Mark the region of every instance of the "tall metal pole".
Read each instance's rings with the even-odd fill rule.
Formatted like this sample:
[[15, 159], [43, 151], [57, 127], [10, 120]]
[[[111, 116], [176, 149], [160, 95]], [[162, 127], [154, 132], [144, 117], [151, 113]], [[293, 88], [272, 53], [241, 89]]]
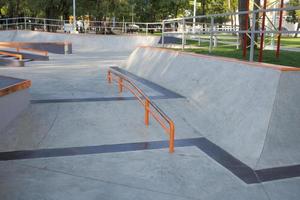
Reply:
[[194, 15], [193, 22], [193, 33], [195, 33], [195, 28], [196, 20], [195, 16], [196, 18], [197, 6], [197, 0], [194, 0], [194, 12], [193, 17]]
[[73, 29], [75, 33], [76, 30], [76, 0], [73, 0]]
[[[263, 56], [264, 40], [264, 32], [261, 33], [260, 45], [259, 58], [259, 62], [262, 62]], [[262, 31], [265, 31], [265, 25], [266, 13], [267, 12], [263, 11], [262, 26]], [[267, 4], [267, 0], [264, 0], [264, 3], [263, 8], [265, 11]]]
[[252, 16], [252, 20], [251, 35], [251, 41], [250, 50], [249, 61], [252, 62], [254, 61], [254, 53], [255, 37], [255, 32], [254, 34], [256, 27], [255, 29], [256, 25], [256, 20], [255, 13], [253, 12]]
[[[280, 52], [280, 47], [281, 37], [281, 33], [279, 33], [278, 36], [277, 41], [277, 45], [276, 56], [278, 59]], [[278, 30], [281, 31], [282, 31], [282, 24], [283, 12], [284, 11], [280, 10], [279, 25], [279, 26]], [[281, 0], [280, 7], [281, 8], [283, 8], [284, 4], [284, 0]]]

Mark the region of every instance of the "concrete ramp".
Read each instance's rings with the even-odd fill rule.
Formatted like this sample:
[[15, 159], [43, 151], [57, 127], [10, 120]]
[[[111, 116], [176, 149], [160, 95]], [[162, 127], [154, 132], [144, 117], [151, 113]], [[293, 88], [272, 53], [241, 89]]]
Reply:
[[245, 62], [232, 59], [214, 57], [148, 47], [139, 47], [130, 56], [124, 68], [133, 73], [161, 85], [186, 97], [198, 106], [199, 110], [196, 111], [197, 121], [195, 125], [202, 134], [240, 160], [254, 169], [260, 169], [300, 164], [300, 108], [299, 104], [300, 100], [300, 69], [280, 66]]
[[73, 49], [78, 52], [101, 52], [108, 51], [112, 52], [129, 51], [133, 51], [137, 46], [144, 45], [148, 45], [152, 46], [158, 44], [160, 37], [156, 36], [144, 36], [130, 35], [126, 36], [110, 35], [106, 35], [72, 34], [52, 33], [32, 31], [21, 31], [16, 30], [12, 31], [0, 31], [0, 37], [3, 42], [7, 41], [24, 42], [60, 42], [67, 41], [73, 43]]

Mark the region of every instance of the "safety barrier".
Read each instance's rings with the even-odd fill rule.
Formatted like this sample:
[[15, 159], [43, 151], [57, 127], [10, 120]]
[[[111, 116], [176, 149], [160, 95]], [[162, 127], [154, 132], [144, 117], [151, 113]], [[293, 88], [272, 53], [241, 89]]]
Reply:
[[24, 57], [20, 54], [15, 54], [6, 52], [0, 51], [0, 55], [2, 55], [14, 57], [19, 58], [17, 59], [22, 60], [23, 58]]
[[[118, 72], [112, 69], [108, 69], [107, 77], [108, 83], [112, 83], [114, 81], [118, 83], [119, 93], [122, 93], [124, 88], [128, 89], [139, 101], [143, 106], [144, 106], [145, 110], [144, 122], [146, 126], [149, 126], [149, 119], [150, 113], [153, 117], [162, 127], [169, 135], [169, 152], [172, 153], [174, 152], [174, 146], [175, 128], [174, 123], [156, 104], [150, 100], [150, 98], [135, 84], [127, 77], [125, 75]], [[114, 74], [117, 78], [112, 77]], [[167, 122], [167, 126], [165, 122]]]

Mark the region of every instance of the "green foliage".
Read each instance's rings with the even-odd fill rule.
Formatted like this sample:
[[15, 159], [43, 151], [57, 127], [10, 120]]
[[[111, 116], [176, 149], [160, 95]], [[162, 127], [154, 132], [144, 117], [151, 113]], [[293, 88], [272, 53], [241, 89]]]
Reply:
[[[99, 20], [110, 19], [114, 17], [119, 21], [131, 21], [133, 16], [134, 21], [160, 21], [167, 18], [172, 18], [185, 16], [188, 12], [192, 15], [193, 7], [193, 3], [189, 4], [191, 0], [76, 0], [76, 16], [84, 16], [89, 15], [94, 20]], [[62, 17], [66, 19], [72, 14], [72, 0], [0, 0], [0, 8], [2, 17], [30, 16], [35, 17], [58, 18]], [[228, 1], [220, 0], [198, 0], [198, 8], [197, 13], [198, 15], [205, 14], [223, 13], [229, 10], [236, 11], [237, 4], [237, 0], [230, 0], [231, 8], [228, 8]], [[227, 19], [218, 17], [217, 22], [222, 22]]]
[[[288, 16], [287, 21], [293, 23], [298, 23], [296, 22], [300, 23], [300, 10], [291, 10], [293, 11], [288, 11]], [[289, 6], [300, 6], [300, 1], [298, 0], [290, 0], [289, 2]]]

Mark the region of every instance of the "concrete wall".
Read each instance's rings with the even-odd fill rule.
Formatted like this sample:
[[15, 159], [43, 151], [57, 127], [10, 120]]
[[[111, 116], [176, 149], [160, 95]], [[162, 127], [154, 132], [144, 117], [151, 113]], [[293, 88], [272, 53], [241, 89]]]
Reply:
[[24, 89], [26, 90], [21, 90], [4, 96], [0, 97], [0, 132], [13, 120], [29, 105], [30, 101], [30, 95], [28, 89]]
[[[289, 101], [293, 101], [292, 107], [299, 100], [300, 94], [296, 93], [291, 98], [286, 101], [286, 107], [281, 107], [281, 103], [273, 108], [276, 97], [279, 102], [278, 91], [278, 87], [285, 87], [282, 82], [290, 82], [290, 78], [276, 66], [268, 66], [262, 67], [248, 63], [227, 59], [219, 59], [215, 57], [205, 56], [201, 56], [154, 48], [144, 48], [142, 47], [137, 49], [132, 53], [124, 67], [131, 72], [179, 93], [191, 100], [200, 108], [197, 112], [197, 126], [203, 135], [223, 148], [245, 163], [254, 168], [258, 165], [258, 162], [266, 158], [259, 159], [264, 148], [264, 144], [268, 131], [275, 132], [268, 126], [276, 124], [279, 119], [275, 119], [272, 113], [280, 107], [287, 112], [286, 115], [291, 113], [285, 108], [291, 106]], [[294, 118], [291, 122], [287, 119], [281, 121], [285, 124], [285, 132], [291, 132], [293, 138], [298, 129], [299, 123], [290, 129], [289, 124], [299, 120], [300, 112], [296, 112]], [[299, 72], [291, 72], [291, 76], [297, 76], [293, 82], [300, 82]], [[284, 93], [285, 89], [281, 88], [279, 93]], [[290, 87], [290, 94], [295, 88]], [[269, 151], [276, 147], [273, 145]], [[292, 150], [296, 149], [300, 150], [299, 146]], [[277, 111], [281, 114], [284, 111]], [[265, 153], [267, 158], [268, 152]], [[289, 163], [286, 159], [284, 162]]]
[[300, 72], [282, 72], [280, 80], [279, 85], [277, 89], [277, 93], [276, 98], [274, 102], [273, 110], [269, 125], [269, 128], [263, 151], [259, 162], [257, 168], [267, 168], [273, 166], [295, 165], [300, 163], [300, 105], [299, 107], [300, 99]]
[[152, 46], [157, 44], [160, 38], [161, 37], [155, 36], [141, 36], [131, 35], [127, 36], [113, 35], [98, 35], [70, 34], [52, 33], [29, 31], [0, 31], [0, 41], [8, 41], [31, 42], [59, 42], [68, 41], [72, 42], [74, 51], [85, 52], [93, 52], [110, 51], [114, 52], [123, 51], [133, 51], [137, 46], [144, 45], [148, 45]]

